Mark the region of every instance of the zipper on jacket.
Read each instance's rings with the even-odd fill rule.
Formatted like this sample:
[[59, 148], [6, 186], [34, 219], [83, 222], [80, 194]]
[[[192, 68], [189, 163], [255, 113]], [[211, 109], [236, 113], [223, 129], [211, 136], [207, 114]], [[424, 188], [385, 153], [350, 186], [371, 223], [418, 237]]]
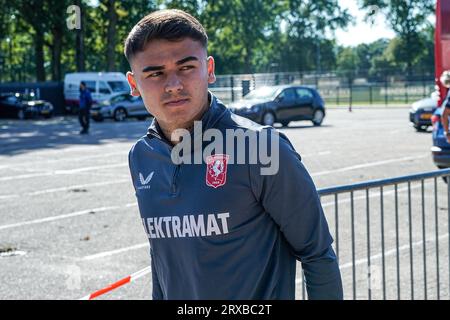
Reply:
[[173, 196], [177, 195], [178, 191], [178, 184], [177, 182], [180, 169], [181, 165], [176, 165], [174, 172], [172, 181], [171, 186], [171, 196]]

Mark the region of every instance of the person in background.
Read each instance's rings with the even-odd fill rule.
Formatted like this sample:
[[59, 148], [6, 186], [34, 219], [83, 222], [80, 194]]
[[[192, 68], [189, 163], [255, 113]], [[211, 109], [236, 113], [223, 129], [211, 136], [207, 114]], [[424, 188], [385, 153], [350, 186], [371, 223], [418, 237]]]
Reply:
[[[449, 120], [448, 119], [450, 115], [450, 90], [448, 90], [447, 93], [446, 97], [443, 101], [442, 106], [444, 108], [441, 120], [444, 128], [444, 135], [446, 136], [447, 142], [449, 142], [450, 143]], [[447, 88], [447, 89], [450, 88], [450, 70], [447, 70], [442, 73], [440, 80], [443, 86]]]
[[89, 128], [90, 112], [90, 108], [92, 104], [92, 99], [90, 91], [86, 88], [86, 83], [82, 81], [80, 84], [80, 91], [79, 114], [79, 121], [82, 128], [82, 129], [79, 134], [88, 134]]

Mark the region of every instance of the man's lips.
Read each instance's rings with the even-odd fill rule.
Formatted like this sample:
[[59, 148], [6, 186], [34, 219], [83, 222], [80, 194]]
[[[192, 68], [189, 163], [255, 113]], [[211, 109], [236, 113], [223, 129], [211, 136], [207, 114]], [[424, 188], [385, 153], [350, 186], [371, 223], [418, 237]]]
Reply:
[[169, 101], [164, 103], [164, 105], [169, 106], [180, 106], [184, 104], [190, 100], [186, 98], [184, 99], [178, 99]]

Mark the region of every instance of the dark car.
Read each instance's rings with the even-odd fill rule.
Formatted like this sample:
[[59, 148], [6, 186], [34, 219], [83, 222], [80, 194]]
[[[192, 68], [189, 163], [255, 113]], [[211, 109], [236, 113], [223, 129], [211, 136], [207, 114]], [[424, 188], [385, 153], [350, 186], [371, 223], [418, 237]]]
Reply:
[[432, 125], [431, 119], [433, 114], [436, 110], [438, 106], [438, 102], [436, 98], [431, 97], [429, 98], [425, 98], [415, 102], [412, 105], [409, 114], [409, 119], [412, 124], [417, 131], [425, 131], [428, 127]]
[[6, 94], [0, 94], [0, 117], [11, 118], [25, 119], [26, 118], [33, 118], [39, 116], [44, 116], [45, 118], [49, 118], [53, 115], [54, 111], [53, 105], [49, 102], [42, 100], [35, 100], [32, 95], [16, 93], [8, 93]]
[[91, 116], [93, 120], [98, 121], [102, 121], [106, 118], [112, 118], [116, 121], [123, 121], [129, 117], [135, 117], [140, 120], [144, 120], [151, 115], [146, 109], [143, 101], [141, 97], [136, 97], [132, 96], [128, 93], [124, 94], [120, 94], [116, 95], [109, 99], [93, 105], [91, 109]]
[[320, 126], [325, 116], [325, 105], [323, 100], [319, 93], [314, 89], [309, 87], [293, 85], [285, 85], [281, 86], [262, 87], [252, 91], [241, 100], [229, 105], [230, 110], [236, 114], [246, 117], [258, 123], [266, 125], [272, 125], [276, 122], [286, 126], [292, 121], [306, 120], [312, 121], [315, 126]]

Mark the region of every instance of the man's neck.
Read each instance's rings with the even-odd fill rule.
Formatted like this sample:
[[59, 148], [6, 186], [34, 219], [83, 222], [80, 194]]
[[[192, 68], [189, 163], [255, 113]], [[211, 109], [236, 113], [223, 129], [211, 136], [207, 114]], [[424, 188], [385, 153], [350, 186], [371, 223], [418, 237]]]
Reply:
[[163, 124], [159, 122], [158, 123], [159, 126], [165, 138], [174, 145], [175, 145], [180, 142], [180, 141], [179, 137], [174, 137], [173, 136], [174, 140], [171, 140], [173, 132], [178, 129], [184, 129], [190, 131], [192, 131], [194, 127], [194, 122], [200, 120], [203, 116], [205, 112], [209, 109], [210, 103], [209, 98], [207, 102], [205, 105], [201, 110], [194, 118], [187, 122], [186, 123], [178, 124], [172, 126]]

